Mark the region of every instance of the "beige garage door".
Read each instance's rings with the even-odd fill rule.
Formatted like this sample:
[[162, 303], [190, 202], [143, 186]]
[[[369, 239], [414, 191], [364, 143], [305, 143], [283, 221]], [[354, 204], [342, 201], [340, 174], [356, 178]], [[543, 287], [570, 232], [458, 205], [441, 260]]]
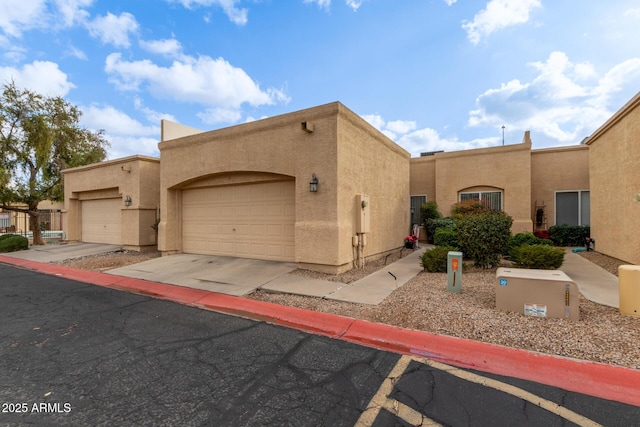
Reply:
[[277, 182], [184, 190], [182, 197], [182, 222], [183, 252], [188, 253], [218, 255], [283, 261], [295, 261], [295, 186], [293, 181]]
[[81, 208], [82, 212], [81, 225], [82, 241], [94, 243], [121, 244], [121, 198], [115, 199], [85, 200], [81, 202]]

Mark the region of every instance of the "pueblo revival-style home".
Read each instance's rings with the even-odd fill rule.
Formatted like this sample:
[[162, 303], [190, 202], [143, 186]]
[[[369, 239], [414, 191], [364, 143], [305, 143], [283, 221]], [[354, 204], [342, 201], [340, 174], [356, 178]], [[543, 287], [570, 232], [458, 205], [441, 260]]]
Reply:
[[[591, 225], [599, 250], [629, 262], [639, 263], [640, 246], [633, 242], [634, 251], [619, 250], [625, 230], [614, 232], [617, 216], [628, 215], [627, 226], [640, 227], [639, 178], [629, 169], [640, 160], [637, 148], [640, 122], [638, 95], [584, 144], [532, 151], [529, 131], [519, 144], [453, 152], [426, 153], [417, 159], [339, 102], [226, 128], [206, 132], [163, 120], [159, 159], [143, 156], [132, 156], [64, 171], [65, 187], [64, 227], [68, 241], [115, 243], [134, 250], [158, 249], [166, 255], [185, 253], [220, 255], [294, 262], [303, 268], [332, 273], [340, 273], [400, 248], [412, 224], [419, 221], [419, 206], [426, 201], [435, 201], [446, 216], [455, 202], [478, 197], [513, 216], [513, 233], [546, 229], [555, 224]], [[592, 205], [591, 188], [597, 191]], [[617, 155], [618, 147], [624, 147], [625, 153]]]

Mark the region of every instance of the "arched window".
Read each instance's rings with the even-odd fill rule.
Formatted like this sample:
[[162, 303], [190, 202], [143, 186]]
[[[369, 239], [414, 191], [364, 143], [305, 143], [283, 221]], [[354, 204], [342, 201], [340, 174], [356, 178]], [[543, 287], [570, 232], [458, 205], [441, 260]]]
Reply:
[[484, 190], [486, 191], [461, 191], [459, 194], [459, 201], [462, 202], [467, 201], [476, 200], [488, 206], [495, 211], [503, 211], [503, 191], [488, 190], [490, 191]]

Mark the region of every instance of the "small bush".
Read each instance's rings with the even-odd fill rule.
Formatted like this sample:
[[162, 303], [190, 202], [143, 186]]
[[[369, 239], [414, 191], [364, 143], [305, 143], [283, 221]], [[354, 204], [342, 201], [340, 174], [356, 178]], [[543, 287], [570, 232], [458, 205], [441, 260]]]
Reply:
[[535, 236], [541, 239], [551, 239], [550, 233], [549, 230], [537, 230], [539, 231], [535, 231], [534, 234]]
[[18, 236], [15, 234], [2, 234], [4, 235], [0, 235], [0, 242], [8, 238], [10, 238], [14, 236]]
[[457, 250], [453, 247], [443, 246], [438, 246], [430, 250], [424, 252], [421, 259], [421, 263], [425, 271], [432, 272], [432, 273], [439, 272], [447, 272], [447, 260], [448, 252]]
[[547, 245], [523, 245], [518, 247], [513, 248], [510, 253], [511, 259], [516, 267], [522, 268], [539, 269], [544, 269], [551, 270], [560, 268], [564, 260], [564, 249]]
[[0, 252], [10, 252], [28, 249], [28, 238], [18, 235], [5, 235], [3, 239], [0, 242]]
[[459, 247], [459, 245], [456, 231], [451, 229], [444, 228], [440, 228], [436, 230], [434, 238], [434, 244], [437, 246]]
[[453, 230], [455, 230], [456, 226], [456, 221], [452, 218], [433, 218], [426, 221], [425, 229], [427, 236], [428, 243], [434, 244], [435, 233], [437, 229], [443, 228]]
[[503, 212], [494, 212], [490, 213], [466, 215], [458, 220], [456, 229], [460, 248], [465, 255], [474, 261], [475, 265], [479, 267], [486, 268], [497, 265], [500, 258], [507, 250], [511, 233], [510, 229], [513, 221], [511, 217]]
[[585, 238], [590, 236], [590, 226], [579, 226], [555, 225], [549, 228], [551, 241], [552, 240], [556, 246], [584, 246]]
[[452, 216], [459, 218], [466, 215], [482, 214], [494, 212], [493, 211], [486, 201], [476, 199], [472, 199], [456, 203], [452, 207]]
[[426, 227], [426, 222], [431, 219], [438, 219], [443, 217], [440, 213], [436, 202], [432, 201], [433, 202], [427, 202], [423, 204], [420, 208], [421, 218], [421, 224]]
[[510, 251], [514, 248], [524, 245], [533, 245], [542, 244], [549, 245], [553, 246], [553, 242], [548, 239], [542, 239], [537, 237], [532, 233], [518, 233], [509, 239], [508, 251]]

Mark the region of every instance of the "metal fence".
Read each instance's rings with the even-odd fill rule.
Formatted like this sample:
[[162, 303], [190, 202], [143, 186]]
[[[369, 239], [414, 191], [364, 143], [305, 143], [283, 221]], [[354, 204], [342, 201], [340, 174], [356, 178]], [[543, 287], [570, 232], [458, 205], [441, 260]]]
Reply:
[[[29, 214], [22, 212], [8, 211], [0, 212], [0, 234], [19, 234], [29, 238], [33, 237], [33, 231], [30, 225]], [[48, 209], [38, 211], [38, 222], [41, 232], [43, 238], [63, 238], [63, 213], [59, 210]]]

